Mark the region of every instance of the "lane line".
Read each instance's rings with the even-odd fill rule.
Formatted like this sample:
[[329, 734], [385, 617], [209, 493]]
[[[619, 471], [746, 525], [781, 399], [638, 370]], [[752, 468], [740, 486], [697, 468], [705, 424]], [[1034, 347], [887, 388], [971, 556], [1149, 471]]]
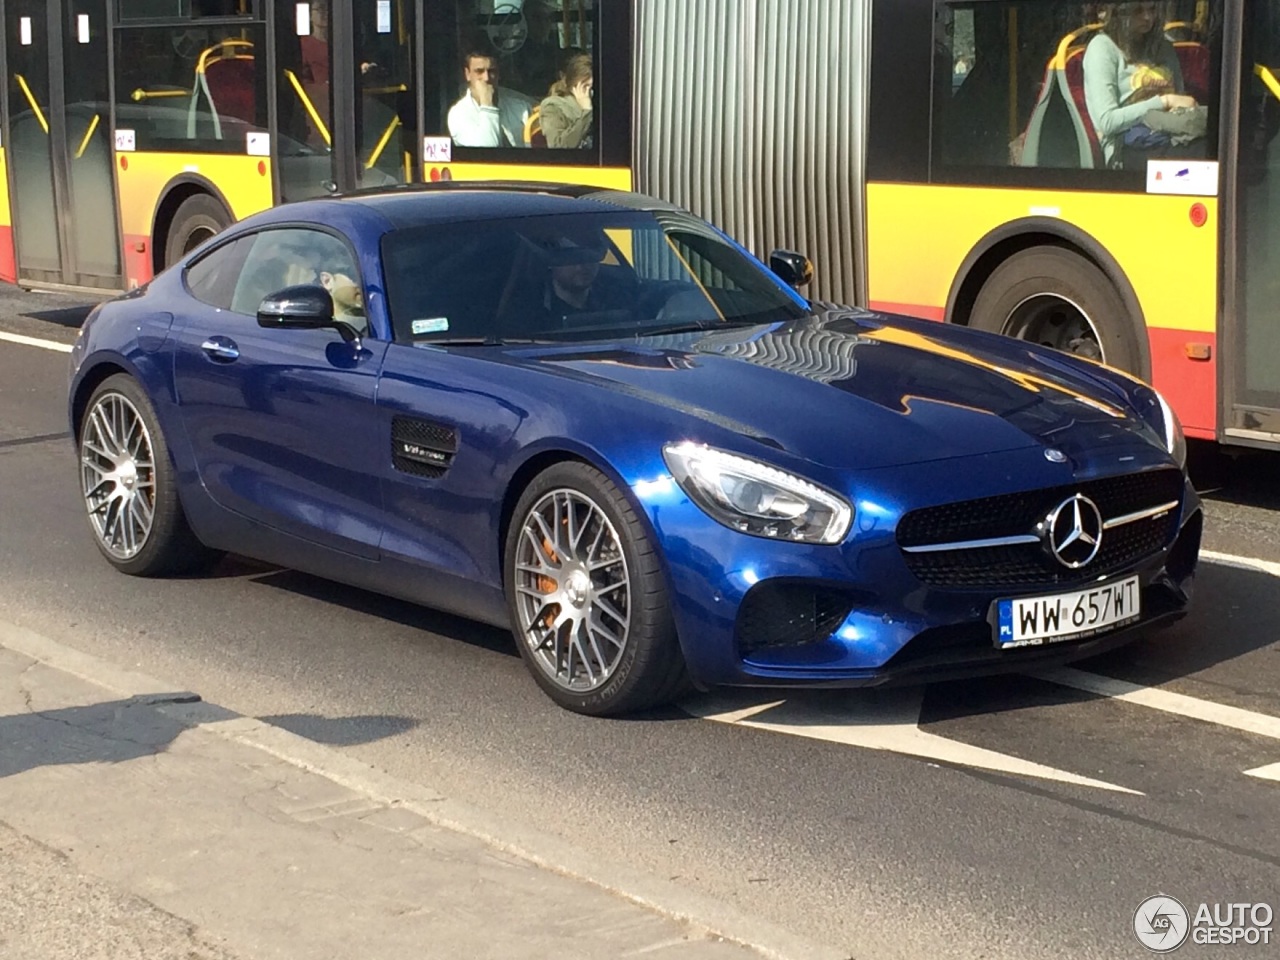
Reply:
[[1266, 573], [1272, 576], [1280, 577], [1280, 564], [1278, 562], [1201, 549], [1200, 554], [1201, 559], [1224, 565], [1254, 570]]
[[1280, 782], [1280, 762], [1244, 771], [1246, 775], [1258, 778]]
[[770, 732], [916, 757], [933, 761], [1141, 796], [1138, 791], [923, 731], [918, 726], [924, 695], [922, 687], [879, 696], [872, 694], [844, 699], [838, 707], [824, 706], [803, 699], [749, 704], [750, 693], [703, 696], [681, 704], [683, 710], [702, 719]]
[[17, 334], [0, 331], [0, 340], [6, 341], [22, 345], [35, 347], [58, 352], [69, 353], [73, 350], [71, 345]]
[[1263, 736], [1280, 741], [1280, 717], [1250, 711], [1156, 688], [1144, 686], [1067, 667], [1034, 673], [1030, 675], [1056, 684], [1143, 706], [1160, 711]]

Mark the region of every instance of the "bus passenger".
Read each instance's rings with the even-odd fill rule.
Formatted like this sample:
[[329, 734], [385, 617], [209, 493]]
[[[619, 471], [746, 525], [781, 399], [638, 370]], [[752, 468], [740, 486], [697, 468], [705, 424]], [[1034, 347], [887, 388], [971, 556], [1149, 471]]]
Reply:
[[464, 78], [468, 86], [463, 95], [451, 108], [448, 114], [448, 126], [450, 135], [458, 146], [477, 147], [525, 147], [523, 134], [525, 123], [534, 105], [532, 100], [520, 92], [498, 86], [499, 70], [496, 57], [471, 49], [464, 58]]
[[572, 149], [592, 146], [591, 127], [593, 116], [593, 68], [590, 56], [584, 53], [576, 53], [569, 56], [562, 67], [559, 77], [540, 106], [540, 119], [541, 129], [549, 148]]
[[1088, 44], [1083, 59], [1084, 84], [1086, 104], [1108, 167], [1123, 167], [1124, 150], [1149, 151], [1151, 156], [1172, 155], [1171, 147], [1193, 138], [1192, 125], [1198, 120], [1203, 135], [1203, 112], [1198, 118], [1188, 117], [1187, 129], [1179, 133], [1177, 120], [1156, 119], [1154, 114], [1196, 111], [1197, 101], [1186, 94], [1179, 62], [1173, 45], [1164, 37], [1156, 2], [1129, 2], [1102, 5], [1098, 13], [1103, 28]]

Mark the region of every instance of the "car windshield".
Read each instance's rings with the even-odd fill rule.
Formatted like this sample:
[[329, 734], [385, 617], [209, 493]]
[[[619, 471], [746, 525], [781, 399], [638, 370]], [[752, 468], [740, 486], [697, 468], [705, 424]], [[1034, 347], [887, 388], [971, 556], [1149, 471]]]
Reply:
[[451, 342], [487, 343], [532, 340], [576, 342], [617, 339], [743, 324], [769, 323], [806, 316], [804, 301], [705, 223], [683, 214], [622, 212], [615, 214], [574, 214], [440, 224], [396, 230], [383, 237], [383, 260], [391, 314], [397, 341], [414, 343]]

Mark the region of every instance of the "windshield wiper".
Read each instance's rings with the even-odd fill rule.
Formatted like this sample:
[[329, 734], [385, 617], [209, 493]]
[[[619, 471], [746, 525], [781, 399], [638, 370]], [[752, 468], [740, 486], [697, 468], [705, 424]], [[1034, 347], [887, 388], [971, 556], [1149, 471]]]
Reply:
[[635, 336], [640, 337], [668, 335], [696, 332], [707, 332], [749, 326], [758, 326], [762, 325], [760, 321], [747, 319], [733, 319], [699, 322], [692, 322], [640, 329]]

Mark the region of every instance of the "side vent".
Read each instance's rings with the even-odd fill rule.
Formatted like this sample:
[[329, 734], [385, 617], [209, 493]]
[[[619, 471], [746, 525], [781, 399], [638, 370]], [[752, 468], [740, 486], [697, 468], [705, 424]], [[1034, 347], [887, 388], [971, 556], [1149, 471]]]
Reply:
[[433, 422], [398, 416], [392, 420], [392, 455], [394, 467], [399, 471], [419, 477], [434, 478], [442, 476], [452, 463], [457, 450], [457, 433], [455, 429]]

